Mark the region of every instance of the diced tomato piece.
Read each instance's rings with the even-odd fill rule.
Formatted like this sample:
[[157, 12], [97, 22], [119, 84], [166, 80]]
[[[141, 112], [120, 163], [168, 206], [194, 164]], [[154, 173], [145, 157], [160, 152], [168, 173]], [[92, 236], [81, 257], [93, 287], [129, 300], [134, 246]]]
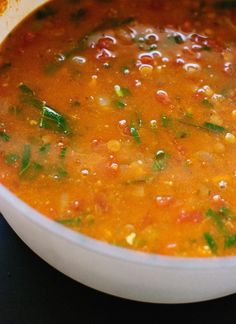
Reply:
[[112, 48], [114, 44], [114, 40], [112, 38], [108, 37], [102, 37], [104, 38], [100, 38], [97, 43], [97, 47], [100, 49], [112, 49]]
[[154, 63], [153, 57], [150, 55], [142, 55], [140, 58], [142, 64], [146, 64], [151, 65]]
[[203, 213], [200, 211], [195, 211], [197, 210], [192, 211], [188, 211], [182, 210], [179, 215], [177, 219], [177, 223], [183, 224], [186, 223], [200, 223], [203, 219]]

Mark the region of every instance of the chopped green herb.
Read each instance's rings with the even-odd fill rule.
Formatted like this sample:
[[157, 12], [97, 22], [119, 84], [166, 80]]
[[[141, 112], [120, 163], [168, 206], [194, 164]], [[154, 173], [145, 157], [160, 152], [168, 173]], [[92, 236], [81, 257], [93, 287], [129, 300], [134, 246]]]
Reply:
[[48, 153], [51, 147], [51, 144], [47, 143], [49, 144], [46, 144], [40, 147], [39, 150], [40, 153], [44, 154]]
[[193, 113], [187, 112], [185, 112], [184, 114], [184, 118], [185, 117], [189, 119], [192, 119], [194, 117]]
[[236, 218], [235, 216], [230, 209], [224, 206], [222, 206], [219, 211], [219, 212], [224, 218], [232, 220], [235, 220]]
[[40, 121], [40, 126], [41, 128], [45, 128], [54, 129], [56, 125], [56, 130], [57, 130], [66, 134], [70, 134], [70, 130], [67, 122], [65, 118], [59, 113], [52, 108], [48, 106], [45, 104], [43, 108], [42, 117]]
[[31, 151], [31, 146], [29, 144], [25, 144], [27, 145], [24, 145], [23, 155], [20, 168], [20, 173], [19, 171], [20, 176], [24, 174], [29, 168], [30, 167]]
[[218, 133], [222, 133], [226, 132], [226, 129], [222, 126], [215, 124], [207, 122], [206, 121], [203, 125], [203, 127], [213, 132]]
[[224, 230], [224, 224], [222, 219], [222, 215], [219, 215], [221, 214], [211, 209], [208, 209], [206, 213], [206, 216], [212, 219], [219, 230]]
[[65, 147], [63, 148], [62, 149], [60, 153], [60, 158], [63, 158], [64, 159], [66, 155], [67, 151], [67, 148]]
[[22, 103], [30, 105], [42, 111], [42, 116], [39, 124], [41, 128], [53, 129], [54, 130], [68, 134], [71, 132], [67, 121], [66, 118], [54, 109], [52, 107], [48, 106], [46, 102], [41, 100], [36, 96], [35, 92], [28, 87], [28, 86], [23, 83], [19, 84], [19, 88], [24, 95], [21, 99]]
[[206, 241], [209, 247], [214, 254], [216, 254], [218, 249], [218, 247], [215, 240], [214, 239], [210, 233], [206, 232], [205, 234], [204, 232], [204, 238]]
[[130, 90], [129, 89], [124, 87], [120, 87], [119, 85], [115, 85], [114, 88], [115, 92], [118, 97], [124, 97], [131, 94]]
[[201, 104], [210, 108], [213, 108], [215, 106], [207, 99], [203, 99], [201, 102]]
[[0, 131], [0, 139], [5, 142], [9, 142], [11, 137], [6, 133], [2, 131]]
[[57, 171], [56, 177], [59, 179], [64, 178], [68, 176], [68, 172], [64, 169], [62, 168], [58, 168]]
[[75, 225], [79, 225], [81, 222], [81, 218], [79, 217], [74, 217], [76, 218], [60, 219], [59, 219], [55, 221], [61, 224], [71, 226]]
[[6, 155], [5, 158], [5, 163], [9, 165], [13, 164], [14, 163], [20, 159], [19, 155], [14, 153], [10, 153]]
[[40, 164], [36, 162], [34, 162], [30, 165], [32, 165], [33, 170], [38, 172], [43, 170], [43, 166]]
[[70, 15], [71, 22], [72, 21], [77, 23], [81, 21], [81, 19], [85, 17], [87, 13], [87, 10], [84, 8], [82, 8], [78, 10]]
[[225, 133], [227, 130], [222, 126], [215, 124], [207, 122], [206, 121], [203, 125], [199, 125], [191, 122], [186, 121], [182, 119], [177, 119], [177, 121], [188, 126], [194, 127], [200, 129], [210, 131], [216, 133]]
[[153, 164], [153, 170], [156, 171], [161, 171], [165, 170], [168, 165], [168, 160], [170, 159], [170, 155], [163, 150], [158, 150], [155, 156], [155, 160]]
[[130, 128], [131, 135], [132, 135], [135, 141], [139, 144], [141, 144], [141, 140], [139, 132], [136, 127], [132, 125]]
[[24, 104], [27, 105], [32, 106], [40, 110], [42, 110], [44, 106], [45, 103], [42, 101], [33, 96], [29, 95], [25, 95], [21, 97], [21, 101], [23, 105]]
[[225, 248], [230, 248], [235, 245], [236, 245], [236, 235], [232, 235], [228, 236], [225, 240], [225, 245], [224, 243]]
[[20, 83], [18, 87], [19, 87], [20, 91], [24, 94], [30, 95], [34, 96], [35, 95], [34, 91], [29, 88], [26, 84], [22, 83]]
[[119, 100], [114, 101], [114, 104], [116, 108], [121, 109], [123, 109], [128, 105], [121, 99]]

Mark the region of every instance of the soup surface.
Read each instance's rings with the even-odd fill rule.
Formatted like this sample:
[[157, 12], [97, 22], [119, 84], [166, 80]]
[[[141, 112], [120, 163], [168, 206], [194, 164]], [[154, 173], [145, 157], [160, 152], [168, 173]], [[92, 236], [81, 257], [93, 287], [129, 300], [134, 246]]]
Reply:
[[142, 1], [110, 0], [59, 0], [52, 1], [32, 14], [11, 33], [0, 48], [0, 182], [29, 204], [52, 219], [77, 231], [112, 244], [142, 251], [175, 256], [220, 256], [236, 254], [236, 37], [236, 1], [178, 1], [146, 0]]

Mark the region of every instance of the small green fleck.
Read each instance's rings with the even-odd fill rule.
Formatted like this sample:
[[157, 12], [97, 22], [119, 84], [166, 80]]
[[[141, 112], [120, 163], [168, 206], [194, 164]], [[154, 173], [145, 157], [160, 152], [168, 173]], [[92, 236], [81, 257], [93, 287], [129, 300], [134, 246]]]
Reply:
[[222, 133], [226, 132], [226, 131], [225, 127], [215, 124], [207, 122], [206, 121], [203, 125], [204, 128], [210, 131], [217, 133]]
[[79, 225], [81, 222], [81, 218], [79, 217], [74, 217], [76, 218], [60, 219], [54, 220], [57, 222], [64, 225], [72, 226]]
[[55, 175], [54, 173], [54, 178], [59, 179], [60, 179], [64, 178], [68, 176], [68, 172], [63, 168], [59, 167], [60, 168], [57, 168]]
[[21, 160], [20, 173], [19, 171], [20, 176], [24, 174], [29, 168], [30, 167], [31, 151], [31, 146], [29, 144], [25, 144], [27, 145], [24, 145], [22, 161]]
[[212, 209], [208, 209], [206, 212], [206, 216], [212, 219], [219, 230], [224, 230], [224, 224], [222, 218], [222, 216], [217, 212]]
[[213, 108], [214, 106], [209, 100], [205, 98], [205, 100], [204, 98], [201, 102], [201, 104], [210, 108]]
[[236, 245], [236, 235], [232, 235], [228, 236], [225, 240], [225, 245], [224, 243], [225, 248], [230, 248], [235, 245]]
[[26, 84], [22, 83], [20, 83], [18, 87], [19, 87], [20, 91], [24, 94], [30, 95], [34, 96], [35, 95], [34, 91], [29, 88]]
[[43, 166], [40, 164], [36, 162], [33, 162], [32, 165], [33, 170], [38, 172], [43, 170]]
[[9, 135], [6, 133], [2, 131], [0, 131], [0, 139], [5, 142], [9, 142], [11, 138], [10, 135]]
[[60, 153], [60, 158], [64, 159], [66, 155], [67, 151], [67, 148], [66, 147], [62, 148], [62, 149]]
[[214, 239], [210, 233], [206, 232], [205, 234], [204, 232], [204, 238], [206, 241], [208, 245], [212, 252], [212, 253], [216, 254], [218, 249], [218, 247], [215, 240]]
[[128, 88], [122, 87], [118, 85], [115, 85], [114, 88], [115, 92], [118, 97], [123, 97], [127, 96], [131, 94], [130, 90]]
[[135, 126], [134, 128], [133, 124], [130, 128], [131, 135], [132, 135], [135, 141], [139, 144], [141, 144], [141, 140], [139, 132]]
[[168, 165], [168, 162], [170, 158], [170, 155], [163, 150], [158, 150], [155, 155], [155, 159], [153, 165], [153, 170], [156, 171], [161, 171], [165, 170]]
[[116, 108], [121, 109], [123, 109], [128, 105], [121, 99], [119, 100], [114, 101], [114, 104]]
[[44, 145], [39, 148], [39, 152], [43, 154], [44, 154], [48, 153], [51, 147], [51, 144], [48, 143]]

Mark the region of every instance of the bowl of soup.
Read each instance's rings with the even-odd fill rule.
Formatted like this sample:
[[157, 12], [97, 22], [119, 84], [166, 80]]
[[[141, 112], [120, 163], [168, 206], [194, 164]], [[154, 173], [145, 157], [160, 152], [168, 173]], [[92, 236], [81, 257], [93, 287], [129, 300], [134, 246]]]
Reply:
[[12, 228], [30, 248], [52, 266], [75, 280], [95, 289], [117, 296], [134, 300], [157, 303], [183, 303], [207, 300], [231, 294], [236, 292], [236, 79], [236, 1], [182, 1], [178, 8], [174, 0], [162, 1], [93, 0], [21, 1], [0, 1], [0, 210]]

